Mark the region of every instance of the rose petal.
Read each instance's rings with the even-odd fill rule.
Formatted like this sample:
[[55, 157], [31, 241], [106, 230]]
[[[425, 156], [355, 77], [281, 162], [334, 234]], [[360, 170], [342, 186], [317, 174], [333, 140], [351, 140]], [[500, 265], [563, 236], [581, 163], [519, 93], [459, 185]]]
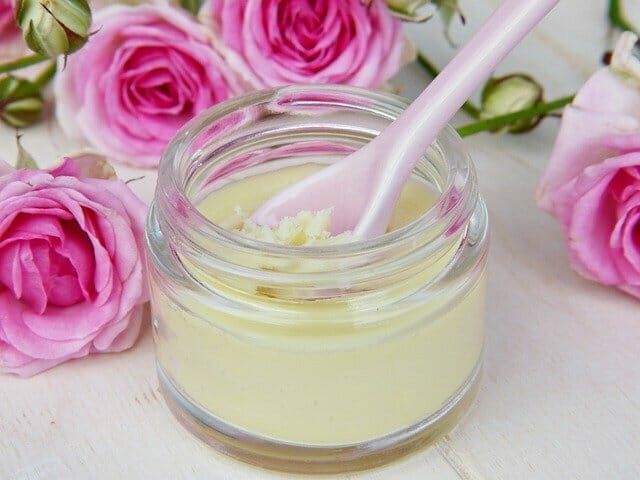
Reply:
[[1, 159], [0, 160], [0, 176], [5, 175], [11, 173], [16, 169], [9, 164]]
[[[623, 282], [628, 273], [621, 271], [619, 264], [621, 254], [611, 250], [611, 242], [617, 221], [616, 202], [611, 193], [611, 186], [615, 176], [620, 170], [638, 165], [640, 161], [640, 153], [632, 153], [608, 159], [600, 164], [590, 166], [579, 176], [559, 189], [554, 196], [557, 215], [566, 232], [568, 249], [572, 259], [572, 265], [582, 274], [608, 285], [616, 285]], [[636, 272], [639, 279], [640, 272]]]
[[209, 0], [201, 9], [201, 18], [212, 30], [214, 42], [219, 42], [227, 49], [223, 52], [228, 63], [257, 89], [295, 83], [339, 83], [369, 87], [379, 87], [400, 69], [406, 44], [403, 38], [401, 24], [390, 14], [384, 0], [374, 0], [367, 7], [359, 0], [339, 0], [320, 2], [307, 1]]
[[205, 108], [230, 97], [246, 91], [246, 87], [212, 46], [206, 29], [186, 13], [171, 7], [155, 5], [140, 5], [135, 7], [111, 6], [96, 11], [94, 18], [95, 33], [84, 48], [67, 59], [67, 66], [56, 75], [54, 88], [57, 96], [57, 116], [65, 132], [79, 134], [98, 150], [117, 160], [147, 167], [156, 166], [161, 153], [168, 142], [185, 122]]
[[[21, 278], [22, 295], [17, 296], [29, 305], [35, 313], [41, 314], [45, 311], [48, 301], [44, 284], [39, 270], [35, 263], [33, 253], [29, 242], [19, 242], [19, 274]], [[17, 280], [14, 275], [14, 282]]]
[[145, 310], [144, 306], [140, 305], [133, 310], [119, 321], [102, 330], [93, 343], [92, 351], [101, 352], [119, 352], [131, 348], [134, 344], [140, 333], [142, 321]]
[[60, 176], [69, 176], [80, 177], [81, 171], [79, 166], [72, 158], [68, 157], [64, 157], [62, 163], [56, 167], [49, 170], [50, 174], [55, 177]]
[[601, 178], [596, 182], [592, 183], [592, 188], [583, 195], [576, 198], [573, 205], [567, 233], [567, 244], [574, 257], [579, 263], [574, 265], [580, 272], [605, 284], [614, 285], [620, 281], [620, 274], [615, 262], [612, 258], [609, 249], [610, 233], [615, 225], [615, 206], [611, 200], [607, 200], [607, 189], [610, 178]]
[[573, 107], [567, 107], [563, 114], [563, 120], [548, 166], [537, 190], [537, 202], [539, 207], [551, 213], [555, 213], [554, 198], [555, 192], [581, 173], [588, 166], [598, 164], [615, 154], [614, 150], [607, 145], [609, 140], [624, 133], [640, 129], [640, 120], [632, 117], [584, 111]]
[[637, 298], [640, 298], [640, 285], [626, 285], [622, 284], [624, 285], [618, 285], [618, 288], [623, 291]]
[[24, 377], [30, 377], [72, 359], [84, 357], [89, 354], [90, 346], [86, 346], [76, 352], [54, 360], [45, 360], [31, 357], [20, 352], [7, 343], [0, 341], [0, 372], [15, 374]]
[[[76, 327], [66, 328], [51, 322], [64, 322], [69, 325], [83, 314], [90, 317], [96, 314], [88, 308], [83, 312], [76, 306], [64, 310], [63, 315], [53, 315], [47, 310], [44, 315], [33, 314], [23, 303], [17, 300], [8, 292], [0, 292], [0, 304], [2, 308], [0, 312], [0, 323], [2, 327], [3, 338], [0, 339], [27, 355], [44, 360], [55, 360], [75, 354], [89, 343], [91, 339], [74, 337], [72, 329]], [[59, 340], [45, 337], [40, 335], [27, 326], [28, 320], [35, 320], [42, 328], [42, 333], [59, 338]], [[58, 330], [59, 335], [50, 335], [52, 329]]]
[[22, 277], [20, 271], [20, 261], [19, 257], [20, 247], [20, 242], [12, 242], [0, 250], [0, 282], [11, 291], [12, 295], [17, 298], [21, 298], [23, 289], [22, 288]]
[[582, 110], [614, 115], [619, 116], [639, 117], [638, 113], [640, 110], [640, 92], [634, 88], [620, 76], [611, 72], [609, 68], [603, 68], [597, 72], [585, 83], [576, 96], [573, 102], [574, 106]]
[[4, 201], [0, 201], [0, 238], [3, 238], [8, 229], [13, 230], [13, 222], [17, 219], [19, 215], [24, 218], [31, 216], [44, 218], [48, 217], [57, 218], [60, 220], [68, 220], [74, 217], [56, 201], [52, 199], [40, 198], [30, 194], [26, 194], [20, 197], [15, 197]]
[[60, 243], [55, 248], [56, 253], [60, 256], [66, 258], [72, 266], [75, 271], [78, 284], [84, 298], [88, 301], [94, 300], [97, 293], [100, 289], [100, 285], [95, 285], [95, 279], [97, 275], [110, 275], [109, 262], [109, 257], [99, 247], [97, 253], [94, 249], [94, 245], [90, 240], [86, 233], [79, 229], [77, 225], [72, 223], [65, 224], [65, 233]]
[[[85, 343], [90, 340], [106, 325], [113, 321], [119, 319], [117, 315], [119, 310], [122, 287], [118, 284], [114, 284], [110, 299], [99, 306], [89, 302], [78, 303], [68, 307], [61, 307], [51, 306], [41, 315], [36, 315], [29, 311], [22, 312], [22, 323], [33, 334], [43, 340], [42, 346], [48, 342], [52, 343], [59, 342], [80, 342]], [[40, 356], [45, 354], [32, 353], [18, 344], [14, 341], [10, 342], [27, 353]]]
[[632, 266], [636, 273], [635, 278], [633, 283], [640, 285], [640, 203], [637, 203], [634, 209], [630, 211], [626, 217], [622, 231], [622, 248], [624, 257]]

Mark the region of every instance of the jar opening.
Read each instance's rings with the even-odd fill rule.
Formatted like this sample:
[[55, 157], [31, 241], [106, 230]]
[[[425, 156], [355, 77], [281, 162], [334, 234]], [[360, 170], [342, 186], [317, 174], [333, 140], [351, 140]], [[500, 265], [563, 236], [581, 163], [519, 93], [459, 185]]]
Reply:
[[371, 140], [407, 106], [407, 101], [397, 96], [350, 87], [328, 85], [318, 86], [284, 87], [231, 100], [210, 109], [184, 127], [166, 150], [160, 166], [157, 200], [159, 207], [173, 219], [168, 223], [176, 239], [196, 250], [199, 256], [206, 256], [210, 251], [211, 242], [217, 242], [250, 255], [270, 255], [278, 257], [319, 258], [367, 254], [387, 249], [389, 245], [413, 244], [419, 236], [436, 250], [443, 240], [465, 225], [477, 202], [475, 174], [468, 157], [459, 147], [459, 138], [453, 129], [447, 127], [417, 165], [413, 175], [430, 183], [438, 193], [435, 203], [413, 222], [399, 229], [370, 240], [359, 240], [337, 245], [292, 247], [254, 240], [225, 229], [206, 218], [198, 209], [198, 203], [213, 189], [241, 174], [247, 175], [303, 161], [321, 163], [336, 161]]

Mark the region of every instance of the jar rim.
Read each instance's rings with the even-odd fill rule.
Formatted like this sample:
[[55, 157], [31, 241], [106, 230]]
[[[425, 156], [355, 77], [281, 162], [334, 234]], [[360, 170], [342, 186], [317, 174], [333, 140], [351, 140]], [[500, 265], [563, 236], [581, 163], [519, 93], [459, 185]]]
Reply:
[[[374, 238], [330, 245], [290, 246], [255, 240], [224, 228], [208, 219], [188, 197], [185, 191], [184, 172], [179, 168], [189, 151], [189, 146], [204, 130], [227, 115], [260, 104], [277, 102], [310, 96], [320, 105], [331, 106], [357, 106], [358, 101], [368, 102], [376, 108], [375, 113], [387, 117], [392, 121], [409, 105], [409, 101], [398, 95], [342, 85], [295, 85], [260, 91], [225, 101], [206, 110], [186, 124], [173, 139], [165, 150], [160, 163], [155, 202], [162, 202], [161, 208], [172, 209], [189, 221], [173, 223], [172, 228], [188, 243], [201, 254], [207, 253], [194, 238], [199, 237], [226, 243], [250, 253], [283, 257], [316, 258], [336, 255], [363, 254], [374, 252], [387, 245], [409, 241], [416, 236], [442, 225], [445, 232], [448, 225], [463, 224], [473, 211], [478, 197], [474, 168], [467, 153], [460, 150], [455, 157], [446, 154], [447, 145], [458, 145], [461, 138], [449, 124], [440, 132], [434, 144], [442, 153], [447, 166], [447, 177], [434, 203], [417, 219], [398, 229]], [[459, 191], [461, 185], [467, 190], [465, 195]], [[303, 101], [304, 107], [309, 107], [310, 103]], [[438, 248], [436, 237], [433, 247]], [[343, 103], [351, 100], [351, 104]]]

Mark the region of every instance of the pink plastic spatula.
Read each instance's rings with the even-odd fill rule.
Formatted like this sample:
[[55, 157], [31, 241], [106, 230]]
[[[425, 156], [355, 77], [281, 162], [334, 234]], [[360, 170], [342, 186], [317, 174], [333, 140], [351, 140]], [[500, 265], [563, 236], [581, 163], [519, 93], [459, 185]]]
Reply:
[[301, 211], [317, 211], [333, 207], [331, 230], [334, 235], [350, 229], [359, 239], [369, 239], [384, 233], [403, 187], [417, 162], [435, 139], [440, 131], [476, 89], [483, 83], [502, 60], [560, 0], [506, 0], [440, 74], [403, 113], [374, 139], [363, 147], [340, 161], [290, 186], [264, 203], [251, 217], [260, 225], [276, 226], [282, 218], [296, 215]]

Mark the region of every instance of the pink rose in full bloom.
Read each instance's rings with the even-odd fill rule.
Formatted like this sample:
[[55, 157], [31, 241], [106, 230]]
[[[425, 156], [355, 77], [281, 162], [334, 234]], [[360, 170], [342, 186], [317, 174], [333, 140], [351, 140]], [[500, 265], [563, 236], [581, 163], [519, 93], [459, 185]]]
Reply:
[[143, 5], [132, 7], [114, 5], [95, 11], [93, 28], [96, 32], [83, 48], [68, 58], [66, 68], [61, 68], [55, 79], [58, 121], [68, 136], [84, 138], [94, 148], [113, 159], [138, 166], [157, 167], [161, 152], [182, 125], [202, 110], [244, 92], [243, 84], [224, 62], [211, 43], [207, 30], [182, 10], [160, 5]]
[[222, 43], [226, 58], [235, 69], [244, 74], [256, 89], [299, 83], [327, 83], [346, 84], [364, 87], [380, 87], [398, 71], [404, 61], [403, 52], [407, 46], [400, 22], [392, 16], [383, 0], [374, 0], [367, 6], [360, 0], [208, 0], [200, 11], [204, 23], [210, 25], [215, 38]]
[[26, 45], [23, 41], [21, 31], [17, 25], [15, 19], [14, 4], [14, 0], [0, 0], [0, 61], [7, 61], [15, 58], [26, 52]]
[[148, 299], [143, 252], [143, 228], [147, 208], [122, 181], [81, 178], [80, 166], [66, 158], [62, 165], [49, 171], [20, 169], [15, 170], [0, 161], [0, 297], [0, 371], [26, 376], [30, 376], [73, 358], [83, 357], [93, 352], [118, 352], [132, 347], [139, 333], [143, 314], [143, 305]]
[[612, 285], [640, 298], [640, 63], [631, 53], [637, 37], [631, 34], [624, 34], [616, 48], [611, 66], [596, 73], [579, 92], [572, 105], [566, 108], [555, 147], [537, 194], [538, 205], [558, 219], [563, 228], [571, 264], [578, 273], [606, 285]]

